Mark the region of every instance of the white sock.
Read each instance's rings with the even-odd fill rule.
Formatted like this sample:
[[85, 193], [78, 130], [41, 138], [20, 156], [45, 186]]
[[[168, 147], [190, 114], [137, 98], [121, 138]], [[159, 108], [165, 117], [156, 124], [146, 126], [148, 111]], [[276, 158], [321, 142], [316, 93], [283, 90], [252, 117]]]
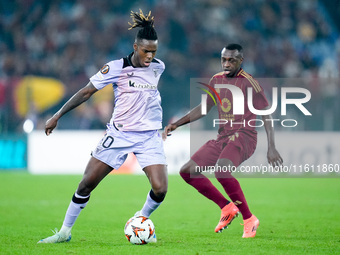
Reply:
[[150, 193], [148, 193], [146, 201], [141, 211], [141, 215], [145, 216], [146, 217], [150, 217], [151, 214], [159, 207], [162, 202], [157, 202], [152, 199], [150, 195]]
[[[90, 195], [86, 196], [86, 197], [78, 195], [79, 194], [75, 193], [72, 199], [66, 212], [66, 214], [64, 220], [63, 225], [60, 231], [68, 231], [70, 232], [74, 224], [82, 209], [84, 209], [88, 202]], [[75, 201], [79, 203], [77, 203], [73, 202]]]
[[72, 227], [68, 227], [64, 225], [63, 224], [59, 232], [64, 233], [67, 235], [69, 235], [71, 232]]

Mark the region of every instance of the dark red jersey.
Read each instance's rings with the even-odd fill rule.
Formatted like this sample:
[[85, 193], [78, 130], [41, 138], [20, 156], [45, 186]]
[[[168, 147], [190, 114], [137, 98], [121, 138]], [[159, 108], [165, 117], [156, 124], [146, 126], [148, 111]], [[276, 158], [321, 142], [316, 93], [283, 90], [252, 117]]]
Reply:
[[[247, 73], [241, 68], [235, 77], [229, 78], [227, 77], [224, 72], [217, 73], [210, 79], [210, 86], [215, 87], [216, 84], [223, 84], [234, 85], [242, 90], [244, 97], [244, 114], [240, 115], [233, 115], [233, 97], [231, 91], [225, 88], [215, 88], [220, 97], [222, 103], [216, 98], [219, 116], [219, 119], [223, 119], [229, 121], [225, 124], [220, 125], [219, 133], [223, 136], [227, 135], [231, 135], [238, 131], [243, 132], [252, 133], [256, 132], [254, 126], [259, 126], [259, 123], [255, 121], [256, 115], [249, 110], [248, 103], [248, 87], [252, 88], [253, 99], [252, 103], [255, 109], [261, 110], [268, 106], [268, 102], [265, 96], [263, 88], [259, 84], [251, 75]], [[211, 105], [215, 104], [211, 97], [208, 96], [207, 104]]]

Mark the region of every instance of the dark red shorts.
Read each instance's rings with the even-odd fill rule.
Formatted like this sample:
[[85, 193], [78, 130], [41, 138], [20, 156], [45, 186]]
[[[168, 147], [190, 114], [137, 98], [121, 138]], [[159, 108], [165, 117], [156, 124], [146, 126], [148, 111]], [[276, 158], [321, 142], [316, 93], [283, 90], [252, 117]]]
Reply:
[[215, 140], [210, 140], [203, 145], [191, 158], [199, 166], [215, 166], [217, 160], [222, 158], [231, 160], [235, 167], [239, 166], [242, 162], [248, 159], [254, 152], [256, 148], [257, 140], [257, 133], [250, 133], [236, 132], [232, 135], [228, 136], [220, 136]]

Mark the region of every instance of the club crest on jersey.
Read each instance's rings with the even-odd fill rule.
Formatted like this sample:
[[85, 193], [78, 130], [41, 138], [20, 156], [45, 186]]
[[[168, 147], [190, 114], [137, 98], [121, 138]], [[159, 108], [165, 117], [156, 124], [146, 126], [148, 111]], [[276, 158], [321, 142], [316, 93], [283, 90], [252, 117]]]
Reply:
[[109, 67], [108, 65], [104, 65], [101, 69], [100, 72], [103, 74], [107, 74], [108, 73], [110, 68]]
[[158, 74], [159, 76], [162, 70], [158, 68], [154, 68], [153, 70], [155, 78], [156, 76], [157, 78]]

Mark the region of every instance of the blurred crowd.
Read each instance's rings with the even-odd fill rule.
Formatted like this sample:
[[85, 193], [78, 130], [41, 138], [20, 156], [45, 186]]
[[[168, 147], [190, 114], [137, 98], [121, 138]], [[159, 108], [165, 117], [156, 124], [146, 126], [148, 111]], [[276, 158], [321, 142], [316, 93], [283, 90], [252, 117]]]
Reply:
[[[160, 83], [165, 124], [190, 109], [190, 78], [209, 77], [220, 71], [220, 51], [228, 43], [240, 43], [245, 49], [244, 69], [256, 77], [265, 78], [304, 78], [304, 86], [312, 92], [312, 101], [310, 105], [313, 118], [301, 118], [303, 130], [340, 130], [340, 123], [334, 118], [340, 114], [339, 105], [336, 99], [340, 95], [339, 78], [340, 54], [339, 25], [334, 22], [325, 6], [318, 0], [242, 0], [238, 1], [224, 0], [150, 0], [146, 1], [102, 0], [18, 0], [6, 1], [0, 0], [0, 132], [21, 132], [23, 120], [27, 117], [18, 116], [15, 110], [13, 95], [13, 81], [21, 77], [31, 75], [56, 78], [65, 84], [65, 95], [59, 103], [42, 112], [31, 111], [37, 128], [42, 128], [46, 118], [52, 114], [72, 95], [87, 83], [89, 78], [94, 74], [108, 61], [126, 56], [131, 52], [136, 31], [128, 30], [131, 10], [136, 11], [141, 9], [145, 12], [152, 11], [159, 38], [159, 48], [156, 56], [165, 62], [166, 70]], [[97, 128], [103, 129], [111, 114], [113, 105], [112, 97], [103, 97], [103, 100], [91, 100], [82, 107], [68, 114], [58, 127], [78, 129]], [[318, 79], [331, 82], [314, 82]]]

